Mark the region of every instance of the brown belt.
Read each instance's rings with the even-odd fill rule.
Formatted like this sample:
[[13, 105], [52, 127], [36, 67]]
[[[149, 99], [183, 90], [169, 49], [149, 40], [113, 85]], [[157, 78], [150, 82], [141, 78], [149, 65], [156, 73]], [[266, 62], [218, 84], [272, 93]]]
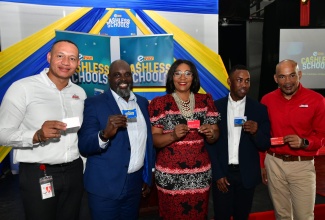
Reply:
[[268, 149], [267, 153], [275, 157], [283, 160], [284, 161], [305, 161], [312, 160], [315, 158], [312, 156], [298, 156], [288, 155], [278, 154], [274, 153], [269, 150]]

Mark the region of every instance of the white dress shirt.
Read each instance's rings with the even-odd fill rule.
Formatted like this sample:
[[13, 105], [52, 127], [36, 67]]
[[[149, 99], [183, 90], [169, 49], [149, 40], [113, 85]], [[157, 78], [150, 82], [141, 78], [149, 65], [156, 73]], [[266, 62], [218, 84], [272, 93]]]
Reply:
[[[118, 105], [120, 110], [131, 110], [136, 109], [137, 116], [136, 120], [132, 121], [132, 119], [128, 121], [127, 126], [127, 130], [131, 147], [131, 155], [128, 169], [128, 173], [132, 173], [138, 171], [144, 164], [144, 160], [146, 148], [147, 132], [147, 128], [145, 120], [143, 115], [136, 101], [136, 97], [131, 90], [130, 97], [128, 102], [117, 94], [112, 90], [111, 91], [113, 96]], [[102, 149], [106, 148], [109, 141], [103, 142], [98, 136], [99, 140], [99, 144]]]
[[237, 117], [243, 117], [245, 112], [246, 95], [242, 100], [236, 101], [234, 101], [231, 97], [229, 92], [228, 100], [227, 111], [227, 115], [228, 137], [228, 146], [229, 164], [239, 164], [239, 145], [242, 128], [242, 126], [235, 126], [234, 123], [234, 118]]
[[48, 69], [46, 68], [39, 74], [19, 80], [13, 83], [7, 91], [0, 107], [0, 144], [14, 147], [14, 163], [20, 162], [35, 163], [57, 164], [71, 162], [79, 157], [77, 130], [80, 128], [73, 128], [62, 131], [60, 139], [51, 139], [42, 146], [39, 143], [33, 144], [33, 137], [36, 131], [40, 129], [43, 123], [48, 120], [56, 120], [61, 121], [65, 118], [75, 117], [79, 117], [81, 124], [83, 119], [83, 111], [86, 94], [84, 90], [70, 81], [66, 87], [60, 91], [47, 75]]

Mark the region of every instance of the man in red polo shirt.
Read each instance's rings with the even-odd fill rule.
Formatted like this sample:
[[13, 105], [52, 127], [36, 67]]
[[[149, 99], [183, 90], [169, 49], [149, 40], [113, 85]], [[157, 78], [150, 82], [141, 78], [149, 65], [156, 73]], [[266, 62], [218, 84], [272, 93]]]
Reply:
[[284, 60], [277, 64], [274, 78], [279, 88], [263, 97], [261, 103], [267, 106], [271, 125], [271, 148], [267, 152], [265, 160], [265, 166], [267, 173], [267, 179], [269, 191], [274, 207], [277, 219], [297, 219], [309, 220], [314, 219], [314, 209], [316, 190], [316, 176], [314, 164], [314, 157], [325, 143], [325, 104], [323, 96], [311, 90], [305, 88], [301, 85], [300, 81], [302, 74], [296, 62], [292, 60]]

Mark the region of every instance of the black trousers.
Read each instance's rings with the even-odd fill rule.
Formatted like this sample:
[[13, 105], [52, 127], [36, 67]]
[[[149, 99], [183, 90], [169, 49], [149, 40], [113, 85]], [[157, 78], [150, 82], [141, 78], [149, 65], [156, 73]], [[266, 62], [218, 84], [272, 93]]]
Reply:
[[232, 215], [234, 220], [247, 220], [249, 216], [251, 209], [254, 195], [255, 187], [247, 189], [243, 186], [239, 167], [235, 167], [229, 166], [227, 179], [230, 184], [228, 187], [228, 192], [224, 193], [218, 190], [216, 182], [213, 182], [212, 187], [213, 194], [214, 212], [214, 220], [229, 220]]
[[25, 216], [27, 220], [78, 220], [79, 216], [81, 201], [83, 193], [83, 163], [81, 157], [76, 160], [67, 164], [55, 165], [46, 165], [46, 174], [53, 177], [53, 181], [55, 196], [51, 198], [42, 199], [39, 179], [44, 177], [44, 171], [40, 170], [40, 164], [36, 163], [20, 163], [19, 173], [20, 191], [25, 211]]

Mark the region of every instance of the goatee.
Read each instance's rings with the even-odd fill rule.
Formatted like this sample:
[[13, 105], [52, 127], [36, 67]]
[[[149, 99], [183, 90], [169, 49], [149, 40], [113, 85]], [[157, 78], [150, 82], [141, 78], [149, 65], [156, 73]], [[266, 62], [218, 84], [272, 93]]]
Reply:
[[125, 89], [121, 89], [118, 87], [116, 92], [120, 97], [125, 98], [129, 97], [130, 95], [131, 90], [131, 86], [129, 84], [128, 87]]

